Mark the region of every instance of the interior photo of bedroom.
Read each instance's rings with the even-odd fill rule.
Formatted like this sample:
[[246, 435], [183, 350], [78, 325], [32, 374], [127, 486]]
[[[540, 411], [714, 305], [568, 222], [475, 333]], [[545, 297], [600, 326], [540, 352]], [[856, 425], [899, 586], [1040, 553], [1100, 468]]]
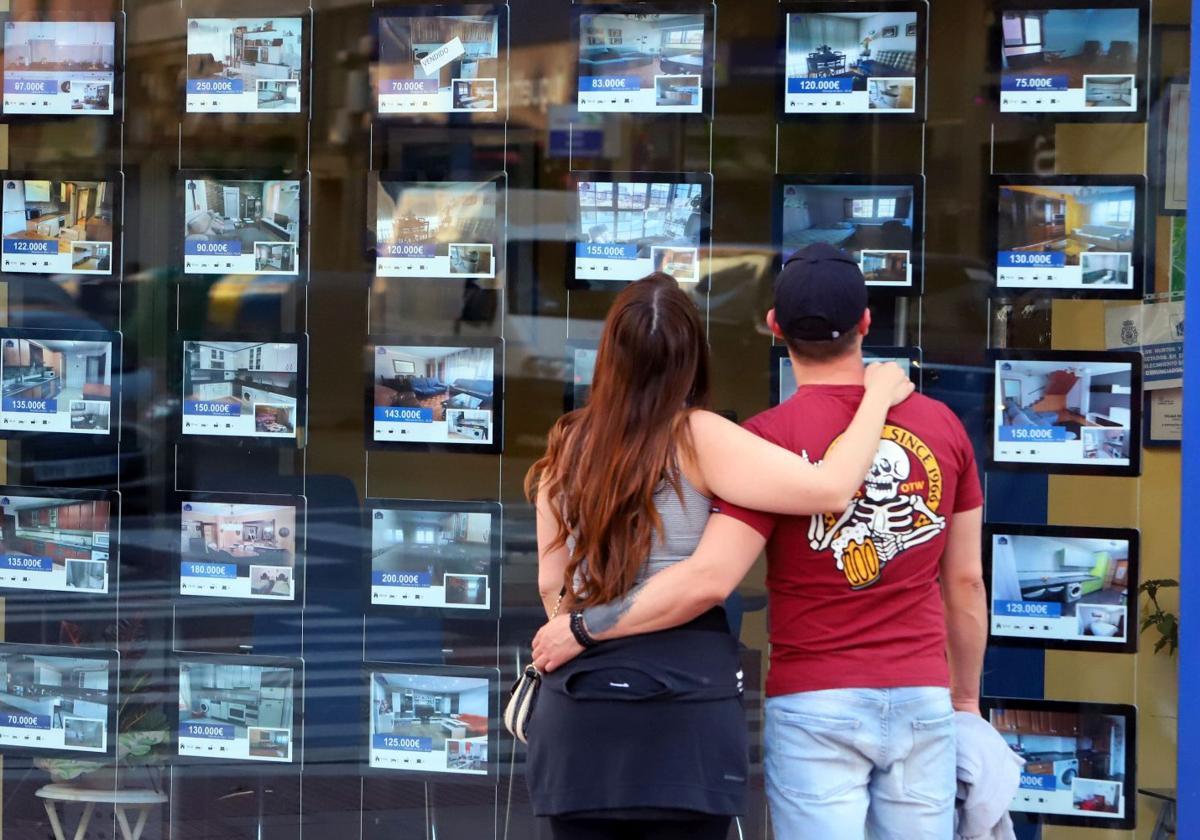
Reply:
[[1074, 186], [1007, 185], [1000, 188], [998, 201], [997, 246], [1000, 251], [1058, 252], [1064, 255], [1065, 265], [1081, 265], [1083, 285], [1128, 285], [1131, 281], [1131, 254], [1136, 243], [1136, 192], [1133, 186], [1082, 185]]
[[184, 341], [184, 376], [183, 391], [185, 401], [237, 405], [240, 416], [253, 416], [256, 434], [289, 434], [295, 433], [298, 386], [298, 348], [296, 344], [269, 342], [222, 342]]
[[405, 346], [382, 346], [377, 349], [374, 365], [374, 405], [378, 407], [406, 407], [430, 409], [432, 422], [447, 421], [448, 410], [463, 409], [490, 412], [492, 408], [495, 370], [494, 351], [490, 348], [477, 347]]
[[390, 256], [387, 248], [394, 245], [433, 245], [438, 255], [449, 256], [451, 273], [494, 273], [491, 249], [497, 238], [497, 185], [493, 182], [401, 182], [382, 180], [378, 181], [376, 229], [380, 257]]
[[299, 180], [242, 180], [188, 179], [185, 183], [185, 241], [191, 243], [239, 241], [241, 254], [253, 254], [255, 259], [254, 271], [294, 273], [297, 266], [300, 223], [301, 186]]
[[486, 772], [488, 759], [489, 701], [489, 684], [486, 679], [428, 674], [374, 671], [371, 676], [371, 736], [390, 735], [422, 740], [431, 752], [446, 755], [446, 770], [480, 773]]
[[107, 430], [109, 426], [108, 406], [112, 390], [111, 343], [68, 340], [37, 340], [7, 337], [3, 342], [3, 353], [0, 361], [3, 383], [2, 395], [6, 406], [13, 400], [53, 400], [57, 414], [70, 414], [70, 429]]
[[[179, 698], [179, 723], [182, 731], [189, 724], [218, 723], [232, 725], [235, 740], [249, 741], [249, 754], [253, 757], [288, 760], [290, 756], [290, 736], [293, 719], [293, 671], [289, 668], [275, 668], [258, 665], [240, 665], [190, 661], [182, 661], [180, 665]], [[260, 730], [267, 730], [265, 737]]]
[[250, 590], [253, 595], [292, 598], [296, 548], [296, 507], [287, 505], [233, 504], [206, 502], [183, 502], [181, 508], [180, 551], [184, 562], [220, 563], [235, 567], [237, 577], [249, 580]]
[[852, 90], [869, 92], [870, 109], [891, 110], [911, 110], [914, 106], [917, 53], [917, 13], [908, 11], [864, 11], [860, 12], [794, 13], [788, 14], [786, 69], [787, 79], [848, 79]]
[[[1124, 76], [1130, 87], [1138, 64], [1139, 15], [1137, 8], [1091, 8], [1007, 11], [1001, 14], [1002, 46], [1002, 66], [1005, 73], [1027, 75], [1066, 76], [1068, 88], [1084, 88], [1087, 75]], [[1118, 80], [1109, 80], [1105, 86], [1118, 85]]]
[[1120, 640], [1125, 638], [1128, 630], [1126, 619], [1130, 579], [1129, 558], [1130, 543], [1125, 540], [1014, 534], [1000, 534], [993, 537], [991, 599], [1012, 602], [1051, 602], [1059, 605], [1058, 616], [1077, 619], [1076, 635]]
[[[703, 224], [703, 185], [695, 183], [665, 183], [584, 181], [578, 184], [579, 224], [578, 241], [584, 243], [620, 243], [637, 245], [637, 257], [651, 258], [653, 246], [658, 246], [663, 257], [674, 254], [673, 259], [677, 261], [682, 250], [699, 248]], [[690, 264], [686, 268], [694, 272], [694, 267]]]
[[372, 515], [371, 569], [373, 577], [390, 572], [408, 573], [422, 576], [420, 586], [445, 587], [444, 594], [446, 606], [486, 606], [488, 597], [488, 577], [492, 561], [492, 514], [480, 512], [392, 509], [376, 509]]
[[68, 591], [101, 591], [106, 588], [109, 551], [110, 503], [105, 500], [60, 499], [44, 497], [0, 496], [0, 554], [12, 557], [39, 557], [48, 559], [54, 572], [60, 573]]
[[187, 79], [220, 79], [241, 80], [245, 91], [256, 91], [258, 80], [300, 80], [302, 58], [302, 24], [299, 18], [262, 18], [240, 19], [214, 18], [190, 18], [187, 24]]
[[[434, 15], [424, 16], [385, 16], [379, 22], [379, 77], [383, 80], [436, 80], [436, 89], [443, 94], [449, 92], [453, 84], [460, 81], [467, 87], [461, 91], [455, 90], [454, 107], [458, 109], [492, 110], [496, 108], [496, 81], [499, 77], [499, 35], [498, 18], [494, 15]], [[457, 39], [464, 50], [457, 57], [426, 72], [421, 63], [437, 50]], [[477, 80], [491, 80], [486, 85], [470, 86]]]
[[637, 78], [639, 90], [656, 90], [656, 78], [660, 76], [696, 76], [694, 90], [690, 84], [657, 92], [658, 99], [669, 98], [674, 105], [694, 105], [699, 103], [700, 92], [699, 77], [704, 68], [704, 15], [646, 13], [642, 14], [584, 14], [580, 16], [580, 48], [578, 73], [580, 77], [620, 76]]
[[[77, 657], [28, 655], [0, 652], [0, 713], [41, 716], [48, 720], [50, 730], [62, 732], [62, 748], [98, 752], [105, 750], [107, 745], [106, 733], [109, 719], [110, 685], [110, 663], [101, 659]], [[44, 748], [56, 747], [55, 743], [45, 743]]]
[[59, 253], [71, 253], [73, 270], [111, 271], [113, 232], [113, 218], [112, 191], [105, 181], [5, 180], [2, 201], [2, 234], [5, 239], [38, 240], [55, 240]]
[[997, 373], [1002, 404], [998, 413], [1001, 429], [1026, 427], [1059, 429], [1065, 441], [1082, 441], [1084, 459], [1124, 460], [1129, 458], [1129, 431], [1131, 420], [1131, 369], [1128, 363], [1091, 362], [1075, 365], [1043, 361], [1000, 361]]
[[793, 184], [782, 185], [782, 254], [784, 259], [813, 242], [825, 242], [842, 249], [859, 261], [869, 282], [892, 283], [905, 281], [913, 240], [914, 188], [908, 185]]

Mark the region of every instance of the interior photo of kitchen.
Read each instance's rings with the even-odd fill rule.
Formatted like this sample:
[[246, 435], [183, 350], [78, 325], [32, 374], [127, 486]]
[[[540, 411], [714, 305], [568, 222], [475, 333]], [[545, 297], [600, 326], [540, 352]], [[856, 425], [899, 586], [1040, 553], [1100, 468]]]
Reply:
[[990, 720], [1012, 750], [1027, 762], [1022, 772], [1025, 776], [1050, 777], [1054, 780], [1041, 790], [1070, 792], [1070, 807], [1076, 811], [1093, 811], [1116, 814], [1124, 813], [1123, 792], [1126, 753], [1125, 722], [1122, 717], [1102, 714], [1014, 709], [993, 709]]
[[187, 724], [223, 723], [233, 725], [235, 740], [248, 741], [251, 751], [256, 747], [268, 751], [270, 757], [286, 760], [290, 757], [290, 738], [279, 739], [271, 733], [250, 740], [251, 729], [280, 730], [290, 736], [293, 719], [293, 671], [289, 668], [275, 668], [258, 665], [241, 665], [186, 661], [180, 664], [179, 720], [181, 727]]
[[[849, 79], [852, 90], [870, 92], [870, 108], [912, 110], [914, 102], [917, 50], [917, 13], [910, 11], [885, 12], [863, 11], [859, 12], [795, 13], [788, 14], [786, 78]], [[879, 79], [873, 87], [868, 87], [868, 79]]]
[[302, 60], [302, 21], [298, 18], [253, 18], [249, 19], [191, 18], [187, 24], [187, 79], [242, 79], [245, 91], [255, 91], [257, 80], [299, 80]]
[[111, 93], [115, 60], [115, 24], [110, 21], [16, 21], [7, 19], [4, 26], [4, 75], [11, 91], [16, 89], [15, 83], [52, 79], [63, 91], [72, 94], [70, 110], [111, 112]]
[[582, 243], [613, 243], [636, 244], [638, 258], [650, 258], [654, 247], [662, 248], [665, 257], [669, 248], [684, 250], [700, 248], [703, 225], [703, 186], [697, 183], [665, 183], [584, 181], [578, 184], [579, 227], [577, 240]]
[[491, 538], [492, 514], [481, 512], [392, 509], [375, 509], [372, 518], [372, 543], [371, 572], [401, 572], [427, 575], [432, 586], [445, 586], [445, 599], [448, 605], [486, 605], [488, 576], [492, 560]]
[[57, 413], [70, 415], [70, 428], [88, 428], [106, 431], [109, 427], [108, 405], [111, 398], [111, 344], [107, 342], [5, 338], [0, 363], [0, 375], [3, 381], [2, 397], [7, 405], [10, 400], [55, 400]]
[[888, 264], [886, 252], [910, 252], [913, 248], [914, 188], [908, 185], [786, 184], [782, 188], [782, 252], [785, 258], [813, 242], [824, 242], [844, 250], [854, 258], [862, 260], [864, 250], [876, 252], [868, 268], [877, 275], [897, 266]]
[[636, 77], [642, 90], [655, 90], [656, 76], [699, 75], [704, 69], [704, 16], [691, 14], [647, 14], [585, 14], [580, 16], [580, 52], [578, 73], [580, 77], [596, 77], [609, 76]]
[[292, 580], [295, 564], [296, 542], [296, 507], [284, 505], [232, 504], [205, 502], [183, 502], [181, 508], [180, 550], [184, 561], [228, 564], [236, 567], [238, 577], [249, 579], [253, 594], [289, 598], [293, 595]]
[[298, 346], [293, 343], [263, 342], [224, 342], [184, 341], [184, 394], [187, 401], [224, 403], [238, 406], [242, 415], [253, 415], [256, 433], [264, 434], [291, 434], [295, 431], [298, 385]]
[[[1085, 457], [1100, 458], [1128, 457], [1128, 431], [1131, 420], [1131, 371], [1129, 363], [1091, 362], [1072, 365], [1046, 361], [1006, 361], [1001, 363], [998, 372], [1001, 401], [999, 421], [1002, 427], [1060, 428], [1068, 441], [1083, 440]], [[1113, 436], [1087, 434], [1091, 429], [1113, 432]]]
[[240, 242], [240, 254], [255, 254], [255, 271], [291, 273], [295, 271], [299, 238], [301, 190], [300, 182], [293, 180], [240, 180], [188, 179], [185, 183], [185, 241], [197, 243], [227, 241]]
[[1014, 74], [1066, 76], [1069, 88], [1083, 88], [1088, 74], [1126, 74], [1131, 77], [1137, 70], [1139, 25], [1137, 7], [1122, 8], [1101, 8], [1004, 11], [1001, 16], [1003, 71]]
[[97, 501], [40, 497], [0, 496], [0, 555], [50, 558], [55, 573], [61, 571], [68, 590], [102, 591], [106, 588], [109, 551], [110, 503], [104, 500]]
[[[58, 253], [72, 253], [72, 268], [83, 271], [110, 271], [113, 239], [113, 192], [106, 181], [4, 180], [2, 203], [2, 234], [5, 239], [56, 240]], [[87, 242], [94, 247], [75, 249], [75, 244]]]
[[430, 409], [434, 423], [447, 420], [447, 409], [478, 409], [488, 412], [492, 410], [495, 369], [494, 350], [482, 347], [424, 347], [380, 346], [375, 355], [374, 378], [374, 405], [378, 407], [408, 407]]
[[1124, 540], [1015, 534], [1004, 534], [993, 537], [992, 562], [992, 600], [1019, 602], [1052, 602], [1060, 605], [1061, 617], [1079, 618], [1079, 635], [1121, 639], [1125, 638], [1128, 630], [1126, 623], [1129, 581], [1129, 542]]
[[[1092, 252], [1109, 253], [1132, 252], [1135, 244], [1136, 204], [1134, 187], [1099, 186], [1045, 186], [1009, 185], [1000, 188], [997, 245], [1000, 251], [1058, 252], [1064, 254], [1066, 265], [1081, 265], [1081, 259]], [[1106, 274], [1116, 270], [1116, 266], [1084, 263], [1084, 283], [1119, 282], [1123, 278]]]
[[457, 763], [456, 769], [471, 772], [485, 772], [488, 759], [489, 687], [487, 679], [392, 672], [373, 672], [371, 678], [371, 711], [372, 735], [382, 734], [427, 739], [433, 752], [445, 754]]
[[[491, 245], [495, 242], [498, 230], [496, 211], [497, 185], [493, 182], [405, 182], [379, 180], [377, 190], [377, 211], [376, 230], [380, 257], [388, 256], [388, 245], [435, 245], [437, 255], [458, 257], [458, 268], [450, 267], [454, 273], [489, 273], [494, 270], [491, 266]], [[451, 245], [488, 245], [487, 250], [473, 249], [475, 268], [469, 268], [464, 261], [469, 256], [464, 252], [451, 254]], [[483, 266], [478, 265], [481, 258], [487, 261]]]
[[[381, 18], [379, 26], [379, 77], [384, 80], [415, 80], [436, 79], [438, 92], [448, 92], [457, 80], [469, 86], [476, 80], [489, 80], [485, 96], [483, 87], [471, 88], [455, 96], [455, 108], [493, 110], [496, 106], [496, 81], [499, 77], [499, 51], [498, 20], [495, 15], [431, 15], [425, 16], [390, 16]], [[421, 62], [431, 54], [457, 38], [462, 43], [463, 53], [426, 73]]]
[[63, 732], [63, 748], [101, 752], [107, 748], [106, 738], [109, 714], [109, 663], [105, 660], [64, 656], [30, 655], [0, 652], [0, 712], [43, 716], [49, 720], [50, 730]]

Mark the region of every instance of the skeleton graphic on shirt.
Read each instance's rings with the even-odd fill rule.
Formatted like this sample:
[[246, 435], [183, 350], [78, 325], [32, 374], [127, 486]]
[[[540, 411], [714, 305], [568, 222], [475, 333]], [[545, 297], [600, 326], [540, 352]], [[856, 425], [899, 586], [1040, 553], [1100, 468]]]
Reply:
[[[931, 541], [946, 529], [947, 519], [935, 511], [941, 500], [941, 471], [931, 451], [920, 439], [898, 427], [888, 426], [859, 494], [841, 514], [818, 514], [811, 518], [808, 537], [813, 551], [831, 550], [839, 570], [843, 570], [847, 552], [853, 546], [872, 541], [881, 568], [908, 550]], [[924, 480], [913, 476], [911, 453], [925, 470]]]

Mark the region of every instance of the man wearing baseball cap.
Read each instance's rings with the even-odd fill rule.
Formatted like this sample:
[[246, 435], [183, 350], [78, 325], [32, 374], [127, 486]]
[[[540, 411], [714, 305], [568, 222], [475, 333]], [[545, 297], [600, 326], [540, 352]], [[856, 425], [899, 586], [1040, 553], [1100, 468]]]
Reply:
[[[730, 560], [729, 545], [738, 545], [737, 557], [753, 556], [765, 546], [768, 563], [770, 653], [764, 742], [767, 788], [776, 838], [943, 840], [952, 836], [956, 783], [955, 711], [978, 713], [979, 685], [987, 633], [986, 607], [981, 564], [982, 494], [972, 447], [960, 422], [946, 405], [916, 394], [890, 411], [877, 455], [859, 494], [847, 509], [813, 517], [787, 517], [747, 510], [719, 501], [695, 556], [655, 575], [630, 593], [619, 607], [583, 613], [589, 635], [602, 640], [676, 626], [725, 599], [753, 564]], [[851, 420], [864, 392], [862, 343], [871, 325], [866, 284], [856, 261], [831, 245], [817, 242], [788, 258], [775, 284], [775, 304], [765, 320], [775, 336], [786, 343], [798, 387], [795, 396], [748, 421], [746, 428], [815, 462], [824, 457]], [[557, 666], [578, 652], [552, 622], [540, 631], [534, 646], [535, 663], [548, 658]]]

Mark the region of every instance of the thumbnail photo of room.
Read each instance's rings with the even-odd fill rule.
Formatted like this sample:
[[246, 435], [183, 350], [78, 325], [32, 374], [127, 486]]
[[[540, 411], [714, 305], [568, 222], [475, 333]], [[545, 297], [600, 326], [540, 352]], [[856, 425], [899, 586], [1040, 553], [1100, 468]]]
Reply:
[[[1022, 775], [1022, 788], [1014, 804], [1014, 810], [1072, 814], [1122, 815], [1126, 809], [1123, 799], [1126, 753], [1125, 719], [1119, 716], [1105, 714], [1011, 709], [994, 709], [989, 712], [992, 723], [1012, 750], [1026, 762]], [[1022, 807], [1022, 797], [1028, 792], [1038, 800], [1036, 808]]]
[[249, 757], [280, 761], [290, 761], [293, 714], [293, 672], [291, 668], [277, 668], [258, 665], [239, 665], [189, 661], [180, 663], [179, 704], [179, 720], [181, 731], [189, 724], [215, 723], [233, 725], [235, 742], [246, 744]]
[[109, 407], [111, 396], [112, 348], [110, 343], [68, 340], [40, 340], [17, 338], [4, 338], [0, 368], [2, 372], [5, 413], [16, 413], [18, 401], [53, 400], [57, 415], [69, 416], [68, 428], [79, 431], [107, 432], [109, 428]]
[[112, 114], [113, 77], [115, 64], [115, 24], [110, 21], [88, 22], [42, 22], [9, 20], [4, 23], [4, 62], [6, 91], [16, 91], [16, 83], [49, 83], [56, 91], [50, 95], [57, 101], [52, 112], [73, 111], [90, 111]]
[[[436, 80], [436, 90], [444, 99], [453, 96], [452, 109], [458, 111], [493, 111], [497, 109], [497, 80], [499, 76], [499, 35], [498, 18], [494, 15], [384, 16], [379, 24], [379, 76], [382, 81]], [[421, 62], [456, 38], [461, 42], [463, 51], [448, 62], [439, 62], [427, 72]], [[386, 91], [386, 85], [381, 84], [380, 91]]]
[[420, 739], [434, 756], [444, 756], [444, 766], [432, 765], [421, 769], [483, 774], [487, 771], [489, 718], [489, 682], [480, 678], [377, 671], [371, 674], [371, 731], [373, 743], [378, 743], [378, 735], [393, 735], [403, 739]]
[[99, 659], [63, 656], [31, 655], [13, 652], [0, 652], [0, 712], [4, 713], [39, 716], [50, 722], [41, 747], [96, 752], [106, 751], [110, 696], [109, 662]]
[[401, 182], [380, 180], [378, 184], [376, 229], [380, 258], [391, 255], [390, 248], [399, 245], [432, 246], [436, 256], [448, 257], [448, 274], [455, 275], [494, 276], [495, 272], [493, 246], [497, 238], [497, 188], [495, 182]]
[[782, 249], [784, 258], [815, 242], [824, 242], [842, 249], [859, 262], [868, 283], [880, 285], [903, 285], [910, 282], [914, 193], [913, 186], [853, 185], [827, 184], [784, 184], [782, 200]]
[[1017, 602], [1050, 602], [1058, 605], [1061, 618], [1076, 619], [1073, 635], [1124, 640], [1127, 632], [1126, 622], [1129, 579], [1129, 543], [1124, 540], [1013, 534], [1004, 534], [993, 537], [992, 564], [992, 596], [994, 600]]
[[660, 105], [700, 106], [701, 102], [701, 77], [704, 67], [704, 17], [700, 15], [678, 14], [583, 14], [580, 19], [580, 42], [579, 77], [637, 77], [639, 90], [654, 90], [656, 103]]
[[651, 259], [656, 267], [683, 282], [695, 282], [698, 278], [699, 251], [704, 224], [703, 186], [696, 183], [666, 183], [583, 181], [578, 184], [579, 221], [578, 242], [601, 244], [618, 243], [636, 245], [636, 258]]
[[[302, 22], [299, 18], [201, 19], [188, 19], [187, 50], [187, 79], [193, 79], [241, 80], [245, 92], [255, 93], [260, 107], [270, 110], [299, 110], [299, 84], [302, 62]], [[291, 83], [266, 87], [266, 100], [260, 82]], [[273, 97], [276, 92], [283, 94], [282, 98]]]
[[[1132, 105], [1133, 76], [1137, 73], [1139, 20], [1137, 8], [1090, 8], [1006, 11], [1001, 14], [1003, 72], [1026, 75], [1066, 76], [1068, 88], [1088, 88], [1089, 77], [1096, 77], [1085, 97], [1085, 105]], [[1129, 101], [1120, 101], [1123, 94]]]
[[998, 363], [999, 391], [1002, 402], [999, 413], [1002, 440], [1005, 428], [1038, 428], [1059, 430], [1063, 441], [1082, 441], [1082, 457], [1086, 460], [1128, 460], [1130, 455], [1131, 391], [1131, 369], [1129, 363], [1091, 362], [1076, 364], [1047, 361], [1012, 361]]
[[372, 544], [371, 567], [373, 579], [390, 572], [408, 573], [419, 576], [424, 586], [441, 588], [446, 606], [488, 607], [488, 577], [492, 560], [492, 515], [485, 512], [377, 509], [372, 514]]
[[296, 180], [252, 180], [188, 179], [185, 183], [185, 243], [198, 243], [233, 241], [239, 243], [239, 254], [254, 254], [253, 272], [297, 274], [300, 221], [301, 186]]
[[109, 551], [110, 502], [103, 500], [60, 499], [45, 497], [0, 496], [0, 556], [21, 558], [49, 558], [55, 589], [59, 580], [66, 591], [106, 592]]
[[238, 406], [239, 416], [253, 416], [255, 434], [267, 436], [292, 436], [296, 432], [298, 388], [298, 346], [293, 343], [184, 341], [184, 402], [221, 403]]
[[478, 410], [489, 420], [493, 404], [494, 372], [494, 352], [491, 348], [473, 347], [392, 347], [379, 347], [375, 357], [374, 382], [374, 404], [378, 407], [404, 407], [430, 409], [434, 423], [449, 420], [449, 411]]
[[1066, 265], [1079, 265], [1082, 271], [1082, 283], [1086, 286], [1128, 286], [1131, 282], [1131, 253], [1135, 247], [1136, 192], [1134, 187], [1097, 185], [1061, 186], [1008, 185], [1000, 187], [997, 241], [999, 251], [1063, 253]]
[[870, 110], [914, 110], [917, 67], [917, 13], [908, 11], [890, 12], [793, 13], [788, 15], [786, 72], [788, 79], [848, 79], [853, 91], [867, 91]]
[[57, 242], [57, 253], [71, 255], [70, 267], [72, 271], [110, 273], [112, 269], [113, 215], [113, 192], [109, 184], [103, 181], [5, 180], [2, 203], [3, 237], [9, 240], [51, 240]]
[[290, 599], [294, 596], [293, 580], [296, 552], [296, 507], [287, 505], [237, 504], [205, 502], [185, 502], [181, 504], [182, 521], [180, 535], [181, 559], [186, 562], [213, 563], [235, 566], [237, 578], [248, 580], [251, 594], [263, 597]]

